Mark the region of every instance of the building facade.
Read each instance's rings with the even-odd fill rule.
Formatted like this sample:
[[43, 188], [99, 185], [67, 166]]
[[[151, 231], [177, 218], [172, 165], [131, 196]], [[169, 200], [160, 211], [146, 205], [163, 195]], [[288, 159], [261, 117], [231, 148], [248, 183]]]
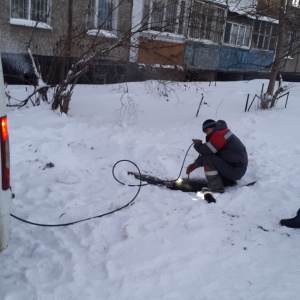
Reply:
[[[139, 41], [142, 46], [136, 56], [136, 61], [141, 64], [182, 66], [188, 75], [195, 79], [202, 80], [254, 78], [268, 76], [271, 70], [275, 54], [278, 34], [280, 0], [270, 1], [259, 0], [258, 2], [248, 1], [213, 1], [195, 0], [191, 1], [175, 0], [144, 0], [144, 6], [140, 8], [141, 12], [144, 31], [139, 33]], [[295, 41], [292, 48], [289, 40], [286, 41], [290, 48], [297, 49], [296, 43], [299, 43], [299, 22], [295, 21], [300, 18], [298, 0], [287, 1], [287, 8], [294, 13], [294, 19], [291, 23], [291, 12], [286, 13], [289, 19], [286, 23], [295, 24], [293, 29], [286, 27], [286, 35]], [[295, 79], [300, 73], [300, 67], [298, 63], [299, 51], [292, 50], [287, 53], [280, 71], [284, 74], [294, 74]]]
[[[106, 83], [127, 80], [141, 80], [158, 77], [182, 80], [230, 80], [260, 78], [267, 78], [271, 70], [277, 43], [281, 0], [260, 0], [254, 2], [250, 0], [233, 0], [229, 2], [221, 0], [98, 0], [1, 0], [0, 23], [0, 33], [1, 51], [5, 77], [13, 82], [15, 77], [20, 76], [29, 81], [33, 71], [28, 49], [32, 53], [46, 75], [52, 70], [54, 78], [49, 81], [56, 81], [64, 77], [71, 63], [81, 58], [88, 53], [100, 53], [90, 66], [85, 82], [98, 83]], [[285, 23], [286, 51], [280, 72], [294, 81], [300, 80], [299, 44], [300, 12], [299, 0], [287, 0], [286, 7], [289, 20]]]
[[[102, 53], [96, 63], [90, 66], [90, 75], [105, 83], [105, 73], [97, 76], [97, 70], [116, 69], [116, 62], [129, 62], [129, 36], [126, 40], [126, 33], [130, 32], [131, 22], [132, 2], [122, 0], [115, 6], [116, 1], [96, 0], [90, 0], [86, 1], [78, 0], [1, 0], [0, 21], [0, 48], [5, 78], [9, 82], [14, 82], [17, 77], [23, 80], [29, 80], [33, 73], [29, 50], [47, 77], [50, 67], [54, 77], [50, 80], [56, 81], [60, 79], [59, 69], [65, 66], [66, 73], [69, 65], [75, 61], [95, 52]], [[125, 36], [120, 47], [106, 51], [120, 39]]]

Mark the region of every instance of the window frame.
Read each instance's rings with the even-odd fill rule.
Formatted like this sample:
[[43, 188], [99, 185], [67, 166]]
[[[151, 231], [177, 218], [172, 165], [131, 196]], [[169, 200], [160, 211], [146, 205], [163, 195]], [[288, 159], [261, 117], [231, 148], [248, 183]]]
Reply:
[[188, 31], [188, 37], [192, 39], [207, 40], [211, 41], [215, 43], [222, 43], [223, 30], [226, 16], [226, 11], [225, 7], [219, 6], [215, 4], [210, 3], [196, 0], [191, 8], [190, 19]]
[[[117, 28], [118, 5], [117, 0], [88, 0], [87, 6], [86, 19], [87, 29], [98, 29], [110, 32], [114, 32]], [[104, 4], [107, 3], [111, 7], [107, 7], [107, 5], [103, 5], [102, 8], [105, 10], [107, 10], [103, 19], [99, 16], [99, 13], [101, 5], [99, 4]]]
[[183, 35], [185, 26], [184, 18], [186, 13], [185, 11], [186, 5], [186, 0], [146, 0], [143, 7], [143, 11], [142, 30], [151, 30], [155, 31], [175, 34], [179, 35]]
[[[38, 24], [40, 23], [50, 25], [51, 18], [51, 14], [52, 0], [11, 0], [10, 3], [10, 18], [13, 19], [25, 20], [31, 22], [35, 22], [33, 23]], [[38, 7], [39, 3], [43, 5], [42, 16], [41, 18], [38, 14], [39, 11], [36, 8], [34, 11], [35, 14], [33, 14], [33, 10], [32, 8], [35, 3]]]
[[[252, 27], [248, 25], [239, 23], [237, 23], [230, 21], [226, 21], [224, 33], [223, 42], [224, 44], [236, 47], [245, 48], [249, 49], [251, 45], [251, 39]], [[233, 33], [233, 29], [235, 29], [236, 34]]]
[[295, 52], [297, 52], [296, 48], [297, 36], [297, 32], [293, 31], [288, 31], [287, 36], [287, 42], [288, 46], [287, 49], [286, 58], [293, 58], [295, 56]]
[[278, 26], [277, 24], [265, 21], [260, 20], [256, 20], [253, 28], [254, 28], [252, 35], [252, 42], [254, 46], [255, 47], [260, 50], [265, 51], [275, 51], [277, 42], [277, 38]]

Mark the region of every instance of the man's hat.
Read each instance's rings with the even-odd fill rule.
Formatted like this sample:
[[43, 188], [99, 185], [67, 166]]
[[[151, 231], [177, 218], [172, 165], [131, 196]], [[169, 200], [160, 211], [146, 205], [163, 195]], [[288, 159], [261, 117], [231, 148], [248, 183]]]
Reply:
[[202, 129], [203, 131], [208, 128], [211, 128], [216, 126], [216, 121], [212, 120], [213, 119], [209, 119], [205, 121], [204, 122], [202, 126]]

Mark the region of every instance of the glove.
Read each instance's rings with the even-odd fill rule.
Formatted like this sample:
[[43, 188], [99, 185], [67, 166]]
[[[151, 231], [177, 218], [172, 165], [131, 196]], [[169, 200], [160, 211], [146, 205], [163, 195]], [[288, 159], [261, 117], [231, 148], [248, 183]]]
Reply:
[[202, 145], [200, 144], [202, 144], [202, 140], [198, 139], [192, 139], [193, 143], [196, 144]]
[[196, 169], [199, 168], [199, 165], [195, 162], [191, 164], [187, 167], [186, 172], [187, 176], [188, 175]]

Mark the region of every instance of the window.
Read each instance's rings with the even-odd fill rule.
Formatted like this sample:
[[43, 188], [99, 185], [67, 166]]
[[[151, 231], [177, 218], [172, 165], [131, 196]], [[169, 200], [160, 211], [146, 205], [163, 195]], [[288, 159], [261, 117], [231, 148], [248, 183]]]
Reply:
[[48, 24], [50, 23], [50, 14], [51, 0], [11, 0], [11, 18], [23, 19], [28, 20], [45, 23]]
[[232, 23], [230, 22], [226, 22], [226, 25], [224, 37], [224, 43], [232, 45], [242, 47], [240, 46], [249, 47], [250, 42], [250, 39], [251, 27], [246, 25]]
[[113, 4], [113, 0], [88, 0], [87, 19], [87, 23], [88, 29], [97, 28], [109, 31], [112, 31], [114, 28], [114, 23], [113, 25], [115, 10]]
[[189, 37], [197, 39], [205, 39], [210, 40], [217, 43], [221, 42], [223, 28], [225, 11], [223, 8], [209, 4], [204, 2], [194, 1], [191, 11], [189, 29]]
[[168, 32], [178, 34], [183, 34], [184, 13], [185, 7], [185, 1], [175, 0], [146, 0], [144, 4], [143, 17], [143, 29], [149, 29], [162, 32]]
[[275, 49], [277, 38], [277, 24], [273, 24], [269, 22], [263, 21], [258, 21], [258, 19], [255, 23], [253, 34], [253, 46], [259, 49], [266, 50], [274, 51]]
[[286, 57], [287, 57], [291, 58], [295, 56], [295, 54], [297, 47], [296, 48], [297, 35], [296, 31], [288, 31], [286, 35], [286, 53], [287, 51]]

